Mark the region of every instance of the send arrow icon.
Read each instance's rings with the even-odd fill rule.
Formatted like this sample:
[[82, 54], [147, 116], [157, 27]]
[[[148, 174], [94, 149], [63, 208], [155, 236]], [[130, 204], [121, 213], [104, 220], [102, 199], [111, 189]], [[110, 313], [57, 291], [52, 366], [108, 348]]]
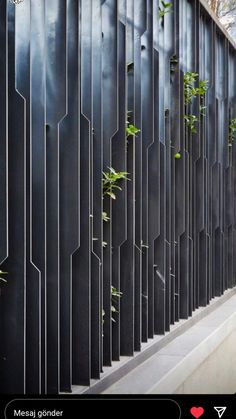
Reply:
[[219, 418], [223, 418], [222, 417], [225, 412], [227, 408], [228, 407], [214, 407], [214, 408], [218, 414]]

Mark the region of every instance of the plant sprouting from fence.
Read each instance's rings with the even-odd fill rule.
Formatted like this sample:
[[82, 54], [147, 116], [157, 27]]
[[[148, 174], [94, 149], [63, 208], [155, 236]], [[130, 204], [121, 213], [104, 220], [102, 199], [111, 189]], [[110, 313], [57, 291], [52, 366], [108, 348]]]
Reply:
[[184, 89], [185, 101], [185, 105], [187, 105], [191, 104], [193, 100], [197, 95], [195, 84], [198, 78], [198, 73], [188, 72], [184, 74]]
[[127, 176], [128, 176], [128, 172], [116, 172], [113, 168], [109, 168], [109, 172], [103, 172], [103, 177], [102, 181], [103, 187], [103, 197], [104, 197], [108, 196], [114, 200], [116, 199], [116, 192], [117, 190], [122, 191], [122, 189], [119, 185], [120, 181], [125, 180], [129, 180]]
[[104, 222], [109, 222], [110, 220], [110, 219], [107, 213], [106, 212], [102, 212], [102, 218]]
[[140, 129], [139, 129], [135, 126], [131, 124], [128, 124], [126, 130], [126, 135], [127, 137], [131, 136], [136, 137], [136, 136], [140, 131]]
[[[122, 298], [123, 293], [119, 291], [113, 286], [111, 286], [111, 319], [113, 323], [116, 323], [116, 321], [113, 316], [115, 315], [113, 314], [119, 313], [116, 306], [117, 306], [117, 301]], [[104, 308], [102, 311], [103, 321], [104, 323], [105, 312]]]
[[6, 279], [5, 279], [1, 276], [7, 275], [7, 272], [4, 272], [0, 270], [0, 281], [6, 283], [7, 283]]
[[191, 108], [194, 99], [198, 97], [200, 98], [199, 112], [201, 116], [205, 116], [206, 107], [204, 101], [205, 103], [205, 96], [208, 89], [208, 80], [200, 80], [197, 86], [197, 83], [199, 79], [199, 74], [192, 72], [186, 72], [184, 76], [184, 97], [185, 103], [186, 113], [184, 117], [187, 128], [193, 133], [197, 133], [197, 129], [196, 126], [199, 121], [196, 115], [192, 114], [189, 108]]
[[116, 289], [115, 287], [111, 286], [111, 296], [112, 300], [111, 309], [111, 319], [114, 323], [116, 322], [113, 316], [115, 313], [119, 313], [116, 307], [117, 301], [117, 300], [121, 298], [123, 294]]
[[166, 14], [170, 13], [172, 11], [173, 5], [171, 2], [167, 2], [161, 1], [161, 6], [159, 6], [159, 16], [160, 18], [164, 18]]
[[136, 125], [131, 124], [129, 120], [130, 118], [129, 114], [133, 112], [129, 110], [126, 123], [126, 136], [127, 138], [131, 136], [136, 137], [137, 135], [140, 131], [140, 129], [135, 126]]
[[229, 138], [228, 143], [230, 147], [232, 146], [234, 141], [236, 137], [236, 118], [234, 118], [230, 120], [229, 127]]
[[184, 117], [187, 128], [194, 134], [198, 133], [197, 132], [196, 125], [198, 123], [198, 119], [195, 115], [189, 114], [190, 115], [185, 115], [185, 117]]

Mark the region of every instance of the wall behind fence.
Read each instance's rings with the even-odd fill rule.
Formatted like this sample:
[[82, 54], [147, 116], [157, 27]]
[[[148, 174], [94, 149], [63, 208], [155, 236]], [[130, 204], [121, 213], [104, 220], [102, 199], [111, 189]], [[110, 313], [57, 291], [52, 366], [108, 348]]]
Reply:
[[[0, 282], [0, 393], [54, 393], [71, 390], [71, 385], [89, 385], [91, 378], [99, 378], [104, 365], [109, 366], [122, 355], [131, 356], [142, 348], [140, 343], [170, 330], [170, 325], [182, 318], [187, 319], [197, 307], [207, 305], [211, 299], [236, 285], [235, 253], [236, 249], [235, 221], [236, 151], [232, 125], [236, 116], [236, 54], [234, 48], [198, 0], [177, 0], [170, 10], [164, 10], [159, 0], [25, 0], [16, 6], [5, 0], [0, 0], [0, 164], [0, 252], [1, 270], [8, 272], [7, 283]], [[184, 82], [186, 72], [197, 73], [200, 80], [209, 80], [206, 96], [194, 98], [191, 105], [185, 106]], [[103, 171], [110, 175], [110, 168], [129, 174], [127, 179], [114, 184], [123, 190], [115, 189], [116, 201], [104, 195], [102, 183]], [[189, 127], [185, 115], [197, 117], [196, 134]], [[127, 128], [131, 124], [139, 130], [135, 136], [128, 135]], [[199, 111], [200, 101], [207, 109]]]

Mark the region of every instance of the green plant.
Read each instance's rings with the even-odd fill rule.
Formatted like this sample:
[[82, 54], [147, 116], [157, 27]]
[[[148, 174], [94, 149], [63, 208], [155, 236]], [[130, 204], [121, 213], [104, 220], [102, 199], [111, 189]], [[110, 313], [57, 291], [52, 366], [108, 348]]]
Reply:
[[131, 111], [126, 112], [128, 113], [126, 124], [126, 136], [127, 138], [131, 136], [136, 137], [136, 136], [140, 131], [140, 129], [135, 126], [136, 125], [131, 124], [129, 120], [130, 118], [129, 114], [130, 114], [133, 112]]
[[117, 299], [120, 299], [122, 297], [123, 293], [119, 292], [115, 287], [111, 286], [111, 297], [112, 301], [111, 310], [111, 319], [114, 323], [116, 322], [114, 318], [113, 319], [113, 314], [118, 313], [118, 311], [115, 306], [116, 302], [117, 304]]
[[[123, 298], [122, 297], [123, 293], [119, 292], [114, 286], [111, 286], [111, 318], [112, 322], [116, 323], [116, 321], [113, 316], [113, 314], [118, 313], [119, 313], [115, 305], [117, 303], [117, 299]], [[103, 322], [104, 324], [105, 311], [103, 308], [102, 311]]]
[[2, 279], [2, 275], [7, 275], [7, 272], [4, 272], [0, 270], [0, 281], [1, 281], [5, 283], [7, 283], [7, 282], [3, 277]]
[[197, 89], [197, 94], [201, 97], [203, 98], [205, 95], [209, 87], [208, 84], [208, 80], [200, 80], [199, 83], [199, 87]]
[[184, 118], [185, 119], [187, 128], [189, 128], [189, 130], [193, 133], [197, 133], [196, 124], [198, 123], [198, 119], [195, 115], [189, 114], [190, 115], [185, 115]]
[[186, 123], [187, 128], [193, 133], [197, 133], [196, 124], [199, 122], [197, 116], [191, 113], [187, 112], [187, 109], [192, 105], [193, 101], [196, 97], [200, 97], [200, 101], [199, 110], [201, 116], [205, 116], [205, 112], [207, 108], [204, 104], [205, 95], [208, 89], [208, 80], [200, 80], [197, 86], [197, 82], [199, 78], [198, 73], [190, 72], [186, 72], [184, 75], [184, 96], [186, 111], [184, 118]]
[[126, 128], [126, 135], [127, 137], [131, 136], [136, 137], [136, 133], [137, 135], [140, 131], [140, 129], [139, 129], [135, 126], [131, 124], [128, 123], [127, 127]]
[[159, 16], [160, 18], [164, 18], [166, 14], [170, 13], [172, 11], [173, 5], [171, 2], [167, 2], [161, 1], [161, 7], [159, 7]]
[[119, 185], [119, 182], [123, 180], [129, 180], [127, 176], [129, 174], [126, 172], [116, 172], [113, 168], [109, 168], [109, 172], [103, 172], [103, 177], [102, 181], [103, 187], [103, 197], [108, 196], [114, 200], [116, 199], [116, 193], [114, 193], [118, 190], [122, 191], [122, 189]]
[[229, 127], [229, 141], [228, 139], [229, 146], [232, 146], [234, 141], [236, 137], [236, 118], [234, 118], [230, 120]]
[[196, 82], [198, 77], [198, 73], [188, 72], [187, 71], [184, 75], [184, 89], [185, 101], [185, 105], [191, 104], [193, 99], [197, 95], [195, 85]]
[[102, 218], [104, 222], [109, 222], [110, 220], [110, 218], [109, 218], [107, 213], [106, 212], [102, 212]]
[[204, 117], [206, 116], [205, 112], [207, 108], [206, 106], [200, 105], [200, 115]]
[[204, 97], [208, 89], [208, 81], [206, 80], [200, 80], [198, 86], [196, 86], [197, 81], [199, 77], [198, 73], [188, 72], [184, 74], [184, 86], [185, 104], [186, 106], [192, 104], [193, 99], [197, 97], [198, 95], [202, 99], [204, 99]]

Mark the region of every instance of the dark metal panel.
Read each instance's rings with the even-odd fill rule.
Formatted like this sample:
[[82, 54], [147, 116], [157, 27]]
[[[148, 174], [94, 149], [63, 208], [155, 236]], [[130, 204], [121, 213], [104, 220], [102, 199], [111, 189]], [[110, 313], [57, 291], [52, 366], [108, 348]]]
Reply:
[[[117, 196], [116, 202], [112, 206], [112, 284], [117, 290], [122, 291], [122, 299], [117, 299], [113, 302], [116, 307], [117, 312], [114, 316], [114, 321], [112, 327], [112, 356], [114, 360], [118, 360], [122, 351], [124, 352], [129, 351], [133, 354], [132, 343], [133, 345], [133, 321], [132, 314], [129, 310], [133, 310], [133, 286], [132, 269], [133, 265], [132, 254], [132, 243], [128, 244], [129, 252], [131, 249], [131, 258], [127, 267], [127, 273], [121, 270], [123, 265], [127, 259], [126, 251], [128, 232], [128, 220], [127, 201], [128, 185], [124, 181], [122, 185], [122, 190]], [[129, 94], [132, 98], [132, 86], [133, 74], [132, 61], [133, 63], [132, 48], [133, 44], [132, 39], [133, 26], [128, 24], [132, 19], [132, 2], [119, 2], [118, 9], [119, 16], [118, 29], [118, 61], [119, 65], [118, 94], [118, 107], [117, 111], [118, 125], [118, 130], [112, 140], [112, 166], [118, 171], [125, 171], [129, 173], [128, 177], [133, 179], [133, 171], [132, 167], [128, 167], [128, 163], [127, 159], [129, 146], [127, 142], [125, 129], [128, 116], [131, 124], [133, 117], [133, 108], [132, 99], [127, 103], [123, 101], [127, 96], [127, 86], [130, 85]], [[124, 339], [123, 332], [126, 329], [127, 319], [130, 326], [129, 334], [131, 343], [125, 346], [126, 336]], [[128, 43], [129, 51], [125, 48]]]
[[7, 114], [6, 116], [7, 108], [7, 98], [8, 78], [7, 55], [7, 2], [1, 4], [0, 13], [0, 48], [1, 52], [0, 59], [0, 81], [1, 85], [0, 90], [0, 105], [2, 110], [6, 110], [1, 112], [0, 119], [1, 132], [0, 133], [1, 138], [0, 141], [0, 193], [3, 198], [0, 210], [0, 229], [1, 233], [0, 240], [0, 264], [7, 258], [8, 254], [8, 231], [7, 214], [8, 208], [7, 185], [7, 175], [8, 177], [7, 168]]
[[60, 387], [61, 391], [71, 391], [72, 377], [72, 262], [73, 256], [79, 245], [79, 213], [78, 209], [79, 199], [78, 171], [79, 163], [79, 143], [78, 139], [79, 123], [78, 119], [79, 109], [79, 86], [78, 67], [79, 59], [78, 54], [79, 50], [78, 45], [78, 21], [79, 13], [78, 2], [71, 0], [67, 4], [67, 13], [66, 32], [67, 38], [65, 59], [67, 63], [67, 114], [60, 124], [60, 148], [59, 152], [60, 170], [60, 175], [59, 179], [60, 185]]
[[91, 227], [92, 223], [91, 214], [91, 190], [92, 170], [91, 166], [92, 132], [92, 29], [92, 1], [82, 1], [80, 7], [81, 24], [80, 29], [80, 80], [81, 84], [80, 91], [81, 96], [80, 123], [80, 159], [79, 186], [80, 194], [79, 211], [80, 217], [80, 246], [74, 257], [74, 263], [73, 282], [74, 288], [72, 293], [73, 319], [73, 367], [72, 376], [74, 384], [89, 385], [91, 374], [91, 249], [93, 237], [91, 235]]
[[25, 275], [25, 217], [25, 129], [24, 123], [25, 119], [25, 105], [24, 98], [15, 90], [15, 78], [23, 61], [15, 63], [15, 7], [11, 4], [7, 4], [8, 11], [7, 18], [7, 27], [8, 31], [6, 40], [7, 44], [8, 87], [6, 108], [7, 110], [6, 117], [8, 129], [8, 200], [9, 204], [8, 211], [9, 256], [4, 263], [4, 270], [11, 273], [11, 280], [6, 288], [2, 291], [0, 308], [1, 312], [0, 320], [1, 342], [0, 350], [1, 370], [0, 390], [2, 394], [8, 393], [13, 394], [21, 394], [25, 392]]
[[26, 263], [25, 267], [26, 271], [26, 304], [25, 308], [26, 320], [26, 392], [30, 394], [38, 394], [41, 390], [40, 351], [40, 274], [39, 270], [34, 264], [32, 260], [32, 215], [31, 211], [32, 205], [32, 197], [31, 158], [32, 154], [31, 119], [32, 110], [31, 99], [31, 58], [31, 35], [34, 39], [34, 35], [31, 31], [31, 20], [32, 18], [30, 1], [26, 1], [21, 7], [16, 9], [16, 25], [15, 29], [16, 39], [16, 87], [18, 92], [25, 99], [25, 146], [24, 150], [25, 162], [24, 174], [25, 190], [25, 237]]
[[[32, 380], [38, 379], [37, 374], [32, 374], [33, 369], [40, 368], [39, 376], [38, 391], [45, 394], [46, 390], [46, 320], [45, 312], [46, 304], [46, 296], [45, 243], [46, 238], [45, 229], [46, 216], [45, 215], [45, 174], [46, 142], [45, 115], [45, 39], [45, 7], [44, 2], [33, 2], [31, 5], [31, 40], [30, 44], [31, 70], [31, 147], [29, 161], [31, 164], [31, 173], [28, 172], [30, 182], [29, 189], [31, 192], [30, 200], [31, 222], [30, 229], [31, 241], [30, 257], [31, 263], [35, 266], [38, 271], [38, 277], [34, 280], [37, 293], [35, 302], [29, 293], [28, 298], [28, 309], [31, 304], [31, 312], [27, 311], [28, 332], [38, 339], [37, 346], [37, 351], [34, 344], [29, 345], [29, 355], [33, 357], [30, 366], [28, 363], [27, 372], [28, 376], [27, 391], [37, 392], [37, 387], [32, 385]], [[34, 320], [34, 315], [38, 323], [30, 325], [29, 323]], [[36, 317], [32, 312], [33, 310], [37, 310]]]
[[91, 374], [92, 378], [99, 378], [102, 367], [102, 358], [103, 354], [102, 347], [103, 343], [102, 330], [103, 326], [102, 305], [102, 295], [103, 291], [102, 284], [102, 217], [102, 196], [101, 175], [103, 168], [102, 129], [102, 114], [101, 110], [102, 100], [102, 58], [101, 54], [102, 42], [102, 15], [101, 2], [97, 0], [92, 2], [92, 41], [93, 45], [92, 54], [92, 70], [93, 112], [93, 126], [92, 149], [93, 182], [92, 211], [93, 237], [98, 238], [98, 240], [93, 241], [93, 247], [91, 271]]
[[[118, 26], [118, 5], [116, 1], [112, 0], [108, 0], [102, 4], [102, 29], [103, 37], [102, 60], [102, 81], [103, 101], [102, 105], [103, 119], [103, 170], [107, 171], [112, 162], [111, 149], [111, 139], [116, 134], [118, 126], [117, 110], [118, 108], [117, 100], [118, 96], [118, 50], [117, 46], [118, 38], [117, 30]], [[104, 317], [103, 334], [104, 332], [103, 345], [104, 365], [111, 365], [112, 355], [112, 329], [111, 312], [112, 260], [112, 231], [111, 224], [106, 224], [103, 230], [103, 240], [107, 245], [103, 252], [103, 308], [105, 313]], [[104, 211], [112, 217], [112, 206], [110, 200], [106, 199], [104, 202]]]
[[[160, 224], [160, 233], [159, 237], [155, 241], [155, 253], [154, 270], [155, 274], [154, 281], [155, 302], [154, 313], [154, 330], [155, 334], [164, 334], [165, 332], [166, 296], [165, 269], [166, 270], [165, 258], [166, 254], [166, 248], [165, 237], [166, 225], [164, 222]], [[165, 182], [165, 178], [166, 150], [164, 145], [161, 141], [160, 146], [160, 195], [161, 199], [160, 212], [160, 220], [165, 219], [166, 209], [166, 204], [165, 193], [166, 187]]]
[[[149, 200], [148, 195], [148, 149], [153, 141], [153, 125], [149, 122], [153, 120], [153, 1], [149, 0], [144, 1], [144, 12], [146, 15], [146, 29], [141, 38], [141, 48], [142, 54], [141, 58], [142, 96], [142, 151], [143, 155], [142, 162], [142, 240], [141, 245], [143, 245], [142, 266], [142, 317], [143, 326], [142, 329], [142, 333], [143, 341], [147, 341], [149, 334], [148, 320], [152, 314], [151, 312], [149, 317], [148, 309], [153, 310], [153, 307], [149, 303], [149, 295], [150, 291], [153, 292], [153, 268], [151, 267], [150, 277], [149, 275], [148, 254], [149, 241], [148, 228], [148, 204]], [[152, 298], [150, 294], [150, 302], [152, 302]]]
[[141, 72], [142, 60], [142, 50], [141, 37], [145, 30], [145, 24], [146, 16], [145, 11], [142, 6], [143, 2], [142, 0], [134, 0], [134, 66], [133, 70], [134, 74], [134, 119], [135, 125], [141, 130], [135, 145], [135, 258], [134, 277], [135, 281], [134, 288], [134, 301], [135, 305], [134, 310], [134, 350], [141, 350], [142, 330], [142, 302], [143, 298], [142, 291], [142, 250], [141, 246], [142, 240], [142, 161], [143, 157], [142, 152], [142, 109], [141, 105], [142, 97], [142, 76]]
[[[60, 364], [59, 341], [60, 332], [59, 319], [60, 286], [59, 257], [59, 221], [60, 214], [59, 201], [60, 197], [59, 186], [59, 175], [60, 171], [59, 154], [59, 125], [61, 121], [67, 113], [66, 88], [66, 1], [53, 0], [45, 3], [46, 22], [45, 26], [47, 47], [46, 48], [46, 121], [47, 125], [46, 146], [46, 226], [47, 230], [46, 241], [46, 250], [47, 294], [46, 298], [47, 306], [47, 393], [58, 393], [60, 388], [59, 381], [59, 368]], [[63, 62], [60, 57], [64, 57]]]

